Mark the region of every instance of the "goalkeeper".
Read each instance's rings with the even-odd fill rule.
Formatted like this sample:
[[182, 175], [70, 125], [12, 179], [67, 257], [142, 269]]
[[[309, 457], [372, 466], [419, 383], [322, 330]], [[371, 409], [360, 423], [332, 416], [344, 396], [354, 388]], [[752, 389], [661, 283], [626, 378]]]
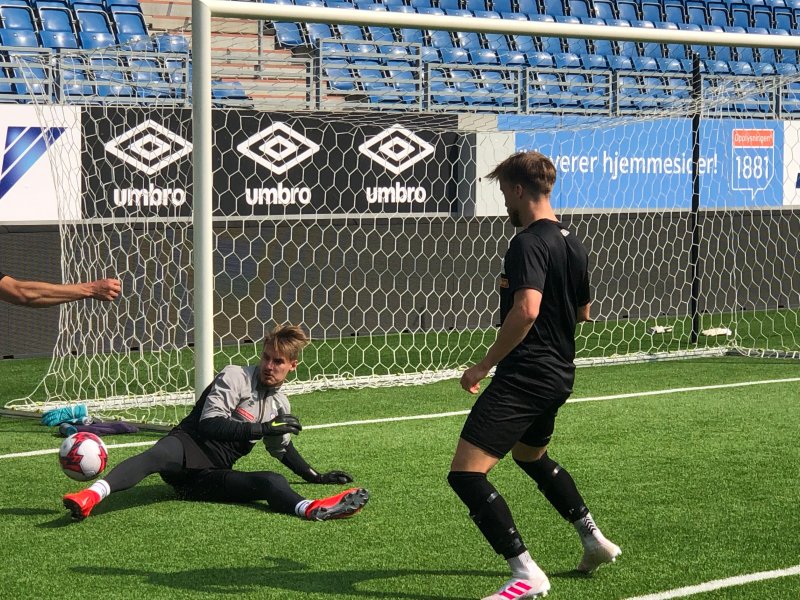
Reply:
[[296, 369], [300, 351], [309, 341], [302, 329], [296, 326], [278, 326], [265, 337], [262, 356], [258, 365], [246, 367], [227, 366], [204, 391], [191, 412], [167, 435], [146, 451], [122, 462], [105, 477], [81, 492], [64, 495], [63, 502], [75, 520], [82, 520], [109, 494], [133, 487], [149, 474], [157, 473], [184, 499], [244, 503], [265, 499], [274, 511], [312, 520], [324, 520], [348, 517], [360, 511], [369, 499], [367, 489], [353, 488], [328, 498], [309, 500], [292, 490], [284, 476], [270, 471], [246, 472], [233, 470], [234, 462], [251, 451], [261, 438], [270, 454], [307, 482], [322, 484], [352, 482], [352, 476], [342, 471], [318, 472], [309, 466], [292, 443], [291, 436], [300, 432], [302, 428], [298, 419], [290, 413], [289, 401], [281, 386], [290, 372]]

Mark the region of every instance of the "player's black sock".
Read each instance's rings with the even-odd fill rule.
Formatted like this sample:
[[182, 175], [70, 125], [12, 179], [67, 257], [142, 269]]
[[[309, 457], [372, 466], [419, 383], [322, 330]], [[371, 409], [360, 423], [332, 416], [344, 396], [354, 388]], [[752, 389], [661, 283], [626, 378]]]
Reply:
[[570, 522], [574, 522], [586, 516], [589, 512], [570, 474], [557, 463], [550, 458], [546, 452], [539, 460], [531, 462], [525, 462], [514, 459], [518, 466], [535, 481], [546, 498], [561, 515], [565, 519]]
[[502, 555], [507, 559], [512, 558], [526, 551], [526, 547], [517, 530], [509, 508], [506, 502], [489, 481], [484, 473], [473, 472], [451, 471], [448, 476], [448, 481], [450, 485], [469, 510], [470, 515], [495, 552]]
[[154, 473], [175, 472], [182, 468], [184, 454], [184, 450], [180, 440], [173, 436], [165, 436], [157, 442], [154, 446], [139, 454], [127, 459], [112, 469], [104, 479], [108, 484], [112, 493], [131, 488], [147, 476]]

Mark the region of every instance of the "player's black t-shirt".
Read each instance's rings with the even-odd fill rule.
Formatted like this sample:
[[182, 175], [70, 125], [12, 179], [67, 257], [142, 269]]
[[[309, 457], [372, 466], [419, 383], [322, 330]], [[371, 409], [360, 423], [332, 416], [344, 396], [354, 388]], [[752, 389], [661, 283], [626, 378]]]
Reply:
[[5, 274], [1, 271], [0, 272], [0, 281], [4, 276], [5, 278]]
[[504, 259], [500, 283], [500, 303], [501, 323], [513, 307], [515, 291], [526, 288], [541, 291], [542, 299], [539, 314], [525, 339], [497, 365], [497, 374], [515, 373], [529, 381], [533, 392], [542, 397], [562, 398], [571, 393], [574, 379], [575, 335], [577, 308], [591, 302], [588, 269], [588, 253], [576, 237], [558, 222], [543, 219], [536, 221], [513, 237]]

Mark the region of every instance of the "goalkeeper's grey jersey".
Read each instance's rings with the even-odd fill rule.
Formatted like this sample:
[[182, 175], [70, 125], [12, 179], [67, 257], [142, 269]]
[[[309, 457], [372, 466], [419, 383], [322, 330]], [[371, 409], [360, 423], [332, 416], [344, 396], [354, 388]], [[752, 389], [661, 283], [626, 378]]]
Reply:
[[[207, 418], [222, 417], [244, 422], [267, 422], [279, 415], [290, 414], [290, 405], [287, 395], [279, 388], [268, 387], [261, 384], [258, 374], [258, 365], [245, 367], [227, 366], [219, 373], [212, 384], [200, 398], [191, 412], [180, 424], [177, 428], [190, 434], [200, 448], [217, 467], [229, 469], [238, 458], [250, 452], [258, 440], [240, 441], [225, 441], [204, 439], [199, 433], [199, 421]], [[290, 441], [290, 433], [283, 436], [267, 436], [263, 438], [265, 446], [271, 455], [280, 459]]]

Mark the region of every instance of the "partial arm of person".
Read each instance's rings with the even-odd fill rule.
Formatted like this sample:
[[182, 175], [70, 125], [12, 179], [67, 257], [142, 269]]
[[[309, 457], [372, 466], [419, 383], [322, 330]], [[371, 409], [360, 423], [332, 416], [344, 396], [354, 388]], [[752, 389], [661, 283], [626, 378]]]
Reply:
[[591, 304], [587, 302], [586, 304], [578, 307], [577, 312], [577, 318], [578, 322], [587, 322], [592, 321], [591, 316], [590, 310]]
[[347, 472], [336, 470], [323, 473], [318, 472], [310, 466], [300, 454], [291, 441], [287, 446], [283, 447], [283, 453], [278, 459], [295, 474], [303, 478], [306, 482], [318, 484], [338, 483], [341, 484], [353, 482], [353, 478]]
[[514, 303], [499, 330], [496, 339], [482, 360], [465, 371], [461, 379], [461, 385], [463, 389], [474, 394], [478, 393], [480, 381], [487, 376], [490, 370], [524, 340], [538, 316], [542, 298], [542, 293], [538, 290], [527, 288], [523, 288], [516, 291], [514, 297]]
[[13, 304], [37, 308], [49, 307], [67, 302], [91, 298], [103, 301], [112, 301], [119, 295], [121, 288], [120, 282], [116, 279], [103, 279], [90, 282], [74, 284], [55, 284], [43, 282], [18, 280], [7, 275], [0, 279], [0, 299]]

